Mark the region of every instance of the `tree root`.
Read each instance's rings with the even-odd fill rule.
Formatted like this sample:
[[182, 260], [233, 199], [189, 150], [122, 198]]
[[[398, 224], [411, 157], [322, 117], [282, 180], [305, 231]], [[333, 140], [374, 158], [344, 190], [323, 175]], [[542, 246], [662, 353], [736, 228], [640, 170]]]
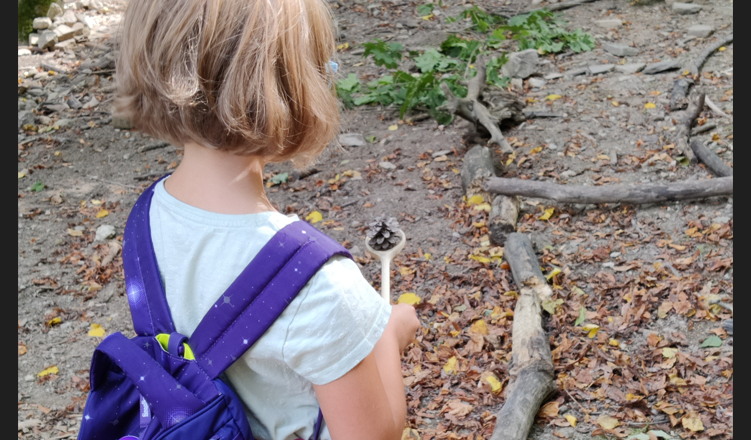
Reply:
[[717, 156], [717, 155], [704, 145], [704, 143], [697, 139], [692, 141], [691, 148], [699, 160], [706, 165], [708, 169], [718, 176], [723, 177], [733, 177], [733, 168], [728, 165]]
[[691, 103], [684, 118], [678, 126], [675, 137], [675, 142], [677, 150], [687, 158], [688, 158], [691, 164], [697, 163], [697, 159], [693, 151], [689, 145], [691, 130], [692, 126], [703, 110], [706, 96], [705, 94], [701, 94], [695, 102]]
[[[720, 39], [714, 43], [708, 46], [693, 60], [686, 65], [686, 69], [693, 76], [699, 75], [702, 66], [709, 56], [722, 47], [733, 42], [733, 33]], [[687, 105], [686, 98], [691, 87], [695, 83], [691, 80], [686, 78], [680, 78], [675, 81], [671, 94], [669, 107], [671, 111], [679, 110], [683, 108]]]

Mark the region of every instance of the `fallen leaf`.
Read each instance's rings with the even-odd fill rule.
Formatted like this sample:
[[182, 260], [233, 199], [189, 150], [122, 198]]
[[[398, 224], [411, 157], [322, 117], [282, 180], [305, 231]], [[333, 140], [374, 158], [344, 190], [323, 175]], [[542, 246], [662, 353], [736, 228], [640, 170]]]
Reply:
[[444, 372], [445, 372], [450, 375], [455, 373], [456, 372], [457, 360], [455, 356], [452, 356], [452, 357], [448, 359], [446, 363], [443, 367]]
[[18, 356], [21, 356], [27, 353], [27, 347], [24, 345], [18, 345]]
[[560, 95], [554, 94], [550, 94], [552, 95], [548, 95], [545, 99], [549, 101], [554, 101], [562, 98], [562, 96]]
[[559, 274], [563, 272], [562, 271], [560, 268], [556, 267], [551, 271], [551, 272], [545, 275], [546, 280], [549, 281], [554, 277]]
[[617, 339], [610, 338], [608, 343], [610, 344], [608, 345], [615, 347], [619, 347], [620, 345], [619, 341], [615, 340]]
[[590, 339], [594, 338], [597, 334], [600, 327], [597, 325], [593, 324], [589, 324], [582, 327], [584, 330], [588, 332], [588, 336]]
[[346, 43], [346, 42], [342, 44], [337, 46], [337, 50], [341, 51], [349, 48], [349, 43]]
[[547, 299], [542, 302], [542, 306], [544, 310], [548, 312], [551, 315], [555, 315], [558, 308], [558, 307], [564, 303], [564, 299], [551, 300], [553, 299]]
[[476, 205], [474, 209], [483, 211], [490, 212], [491, 210], [491, 205], [488, 203], [483, 203]]
[[486, 376], [484, 373], [484, 379], [491, 387], [492, 393], [497, 394], [501, 393], [502, 388], [502, 384], [500, 380], [492, 373], [488, 372]]
[[401, 295], [400, 296], [397, 301], [397, 304], [406, 304], [414, 306], [415, 305], [419, 304], [421, 302], [421, 298], [414, 293], [405, 293]]
[[108, 216], [109, 215], [109, 211], [105, 209], [102, 209], [96, 213], [96, 218], [103, 218]]
[[473, 205], [478, 205], [483, 203], [484, 201], [482, 195], [473, 195], [468, 199], [468, 203], [470, 206]]
[[656, 107], [657, 106], [653, 103], [649, 102], [643, 107], [646, 109], [655, 109]]
[[396, 131], [398, 129], [398, 125], [396, 124], [389, 126], [388, 129], [390, 131]]
[[689, 413], [683, 417], [681, 421], [684, 428], [694, 432], [699, 432], [705, 429], [701, 420], [696, 413]]
[[612, 101], [612, 105], [616, 107], [620, 106], [619, 105], [619, 102], [617, 101]]
[[700, 347], [702, 348], [711, 347], [719, 347], [722, 345], [722, 341], [718, 336], [714, 335], [712, 335], [703, 341]]
[[43, 377], [52, 374], [56, 374], [60, 373], [58, 367], [53, 365], [49, 367], [38, 373], [37, 377]]
[[313, 211], [304, 218], [312, 224], [314, 224], [320, 222], [323, 218], [322, 214], [318, 211]]
[[458, 399], [454, 399], [447, 402], [446, 406], [449, 410], [448, 413], [455, 416], [460, 417], [466, 416], [467, 414], [471, 413], [474, 408], [472, 405], [465, 403]]
[[724, 45], [723, 47], [721, 47], [717, 50], [721, 52], [726, 50], [727, 49]]
[[425, 253], [424, 256], [425, 260], [428, 261], [431, 259], [432, 255], [433, 254], [427, 253]]
[[554, 418], [558, 416], [559, 412], [559, 405], [557, 401], [549, 402], [542, 406], [537, 415], [540, 417], [550, 418]]
[[586, 309], [583, 307], [581, 307], [579, 316], [576, 320], [574, 325], [577, 326], [578, 326], [583, 323], [586, 319]]
[[564, 415], [565, 419], [569, 422], [572, 427], [576, 427], [577, 423], [577, 419], [575, 416], [571, 415]]
[[22, 172], [18, 172], [18, 179], [22, 179], [22, 178], [27, 176], [27, 173], [24, 171], [20, 171]]
[[83, 235], [83, 231], [76, 230], [72, 229], [67, 229], [67, 233], [71, 236], [76, 237], [82, 236]]
[[675, 356], [679, 349], [675, 348], [674, 348], [667, 347], [663, 348], [662, 353], [664, 357], [669, 359], [675, 357]]
[[597, 420], [597, 423], [603, 428], [609, 430], [611, 430], [615, 428], [619, 425], [619, 421], [616, 419], [612, 417], [606, 415], [602, 415], [604, 416], [600, 416]]
[[484, 320], [482, 319], [476, 321], [472, 324], [470, 328], [470, 332], [478, 333], [484, 335], [488, 335], [489, 333], [487, 326]]
[[543, 147], [541, 146], [539, 146], [535, 148], [531, 150], [530, 149], [530, 154], [536, 154], [542, 151]]
[[661, 92], [659, 91], [653, 91], [649, 92], [649, 95], [652, 96], [657, 96], [661, 95]]
[[95, 323], [92, 323], [88, 332], [88, 336], [93, 337], [104, 337], [105, 333], [105, 329], [100, 325]]
[[405, 428], [402, 435], [401, 440], [421, 440], [421, 436], [417, 430], [409, 428]]
[[62, 321], [63, 320], [59, 317], [55, 317], [47, 322], [47, 325], [51, 327], [60, 324]]
[[544, 220], [546, 221], [550, 219], [554, 213], [555, 212], [555, 208], [553, 207], [554, 208], [549, 208], [544, 211], [543, 216], [542, 214], [539, 218], [540, 220]]

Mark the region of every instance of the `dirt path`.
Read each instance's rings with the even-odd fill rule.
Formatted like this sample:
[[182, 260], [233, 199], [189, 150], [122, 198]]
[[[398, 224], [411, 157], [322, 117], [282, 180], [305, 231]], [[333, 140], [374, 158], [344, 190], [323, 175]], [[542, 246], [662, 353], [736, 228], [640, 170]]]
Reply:
[[[645, 206], [554, 205], [542, 200], [523, 199], [519, 230], [530, 235], [546, 274], [552, 274], [558, 300], [545, 324], [552, 345], [559, 391], [541, 411], [530, 439], [617, 437], [659, 428], [675, 438], [733, 438], [733, 339], [719, 324], [732, 315], [708, 301], [721, 297], [733, 303], [733, 199], [716, 199]], [[75, 438], [87, 392], [89, 359], [100, 338], [89, 334], [96, 324], [111, 332], [132, 333], [118, 250], [127, 214], [144, 187], [180, 162], [178, 149], [113, 125], [110, 104], [113, 88], [110, 46], [124, 3], [112, 0], [106, 13], [86, 11], [95, 21], [88, 43], [76, 43], [55, 52], [19, 57], [18, 214], [18, 438]], [[459, 119], [446, 128], [428, 120], [414, 124], [400, 123], [396, 109], [372, 106], [344, 112], [342, 133], [360, 133], [374, 141], [361, 146], [330, 147], [321, 157], [315, 174], [269, 188], [270, 198], [280, 211], [304, 216], [319, 210], [324, 220], [315, 225], [349, 247], [376, 288], [380, 282], [379, 265], [363, 253], [366, 224], [382, 213], [397, 217], [409, 240], [392, 273], [393, 300], [406, 291], [418, 294], [423, 331], [402, 364], [409, 398], [409, 424], [422, 439], [489, 439], [503, 394], [494, 393], [489, 375], [506, 385], [516, 288], [506, 265], [499, 264], [500, 250], [487, 243], [486, 211], [463, 201], [460, 174], [463, 153], [475, 144], [465, 136], [473, 127]], [[669, 137], [682, 113], [666, 111], [676, 71], [652, 75], [613, 72], [551, 79], [540, 89], [525, 85], [511, 89], [531, 108], [564, 113], [562, 118], [530, 120], [505, 132], [517, 154], [503, 175], [588, 185], [704, 179], [710, 175], [703, 167], [678, 164]], [[732, 1], [696, 1], [703, 9], [696, 15], [673, 15], [668, 4], [603, 0], [563, 12], [571, 27], [592, 33], [600, 47], [588, 53], [541, 56], [540, 76], [624, 60], [601, 49], [604, 43], [633, 44], [639, 54], [626, 57], [626, 63], [650, 63], [667, 58], [689, 59], [714, 39], [686, 39], [689, 26], [708, 23], [722, 36], [733, 31]], [[372, 79], [386, 72], [358, 54], [359, 44], [377, 38], [403, 43], [408, 51], [436, 47], [462, 22], [446, 24], [443, 16], [457, 16], [463, 7], [456, 3], [440, 10], [439, 20], [427, 21], [417, 15], [414, 3], [340, 0], [331, 3], [348, 50], [340, 53], [341, 73]], [[698, 136], [727, 162], [733, 164], [733, 45], [709, 58], [695, 92], [704, 92], [730, 116], [726, 118], [705, 109], [701, 122], [718, 126]], [[99, 104], [86, 111], [54, 108], [71, 96], [84, 104], [95, 98]], [[623, 24], [610, 31], [593, 23], [606, 19], [619, 19]], [[286, 163], [269, 167], [267, 177], [293, 171]], [[528, 3], [515, 0], [506, 3], [503, 10], [525, 10]], [[720, 347], [700, 347], [706, 340], [719, 335]], [[44, 74], [51, 64], [61, 71], [54, 75]], [[555, 208], [548, 220], [539, 219], [549, 208]], [[492, 11], [496, 3], [476, 3]], [[52, 366], [58, 373], [38, 376]]]

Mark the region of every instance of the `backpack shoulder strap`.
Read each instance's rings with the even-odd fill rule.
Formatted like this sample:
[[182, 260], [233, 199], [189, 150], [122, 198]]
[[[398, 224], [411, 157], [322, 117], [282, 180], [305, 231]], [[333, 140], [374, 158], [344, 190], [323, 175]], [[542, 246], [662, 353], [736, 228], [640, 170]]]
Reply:
[[211, 378], [216, 378], [256, 342], [266, 332], [318, 270], [331, 258], [336, 255], [351, 257], [350, 253], [341, 245], [306, 222], [296, 221], [278, 231], [217, 301], [199, 324], [190, 339], [189, 344], [199, 365]]
[[156, 185], [167, 176], [164, 176], [144, 191], [135, 204], [128, 218], [124, 234], [122, 255], [127, 293], [134, 329], [138, 335], [151, 336], [161, 333], [174, 333], [174, 327], [159, 272], [151, 238], [150, 219], [149, 215], [151, 203]]

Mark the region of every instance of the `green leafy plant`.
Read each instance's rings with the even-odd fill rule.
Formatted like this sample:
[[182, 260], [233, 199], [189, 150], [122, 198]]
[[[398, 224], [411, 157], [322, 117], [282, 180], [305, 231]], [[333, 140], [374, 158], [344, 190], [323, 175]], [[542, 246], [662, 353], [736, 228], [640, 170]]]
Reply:
[[476, 58], [477, 50], [482, 46], [482, 42], [478, 40], [474, 40], [464, 39], [455, 35], [450, 35], [441, 45], [441, 51], [448, 56], [457, 58], [463, 61], [472, 63]]
[[289, 177], [289, 173], [280, 173], [270, 178], [269, 180], [272, 185], [279, 185], [288, 181]]
[[508, 61], [508, 57], [506, 53], [504, 53], [499, 57], [492, 57], [486, 64], [486, 82], [501, 88], [505, 88], [509, 86], [510, 82], [509, 78], [500, 76], [501, 67]]
[[429, 16], [433, 11], [435, 7], [435, 5], [431, 3], [425, 3], [427, 4], [418, 5], [417, 10], [418, 15], [423, 16]]
[[355, 106], [351, 95], [360, 91], [361, 86], [359, 80], [355, 74], [351, 73], [346, 78], [336, 81], [335, 85], [337, 95], [347, 109]]
[[464, 10], [459, 16], [459, 18], [471, 20], [474, 29], [484, 33], [497, 25], [505, 22], [505, 18], [497, 15], [487, 13], [476, 6], [471, 6], [473, 7]]
[[18, 38], [25, 41], [33, 30], [33, 20], [34, 18], [46, 15], [53, 0], [21, 0], [18, 4]]
[[543, 53], [558, 53], [567, 48], [575, 52], [579, 52], [592, 50], [596, 45], [594, 38], [589, 34], [578, 29], [573, 32], [568, 32], [565, 27], [567, 23], [554, 13], [547, 10], [540, 10], [514, 17], [509, 20], [507, 25], [497, 28], [493, 33], [493, 41], [500, 41], [508, 36], [520, 42], [520, 50], [533, 48]]
[[377, 66], [383, 66], [392, 69], [398, 68], [398, 63], [402, 57], [401, 51], [403, 50], [403, 45], [400, 43], [387, 43], [381, 40], [376, 40], [372, 42], [364, 43], [363, 44], [365, 51], [362, 56], [366, 57], [372, 54], [374, 61]]
[[45, 189], [45, 185], [40, 181], [38, 181], [32, 185], [30, 189], [33, 192], [40, 192]]

